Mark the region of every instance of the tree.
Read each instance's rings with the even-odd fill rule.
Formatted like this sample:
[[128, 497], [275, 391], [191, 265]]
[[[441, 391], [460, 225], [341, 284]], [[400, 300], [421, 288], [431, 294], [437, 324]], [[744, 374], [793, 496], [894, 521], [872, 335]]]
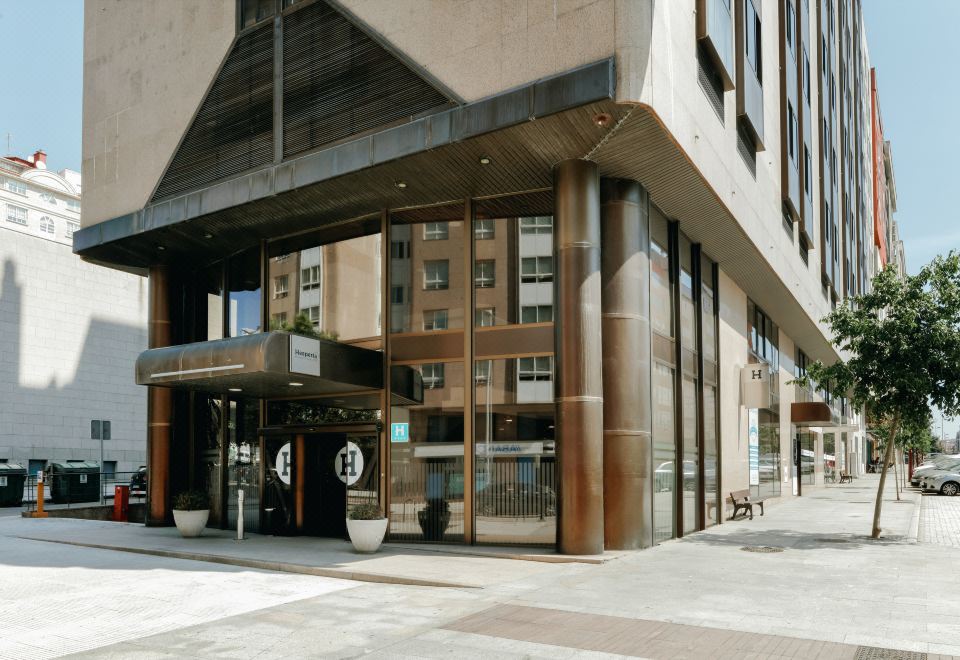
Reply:
[[338, 333], [330, 332], [323, 330], [318, 330], [314, 327], [313, 323], [305, 312], [301, 312], [294, 317], [293, 323], [286, 321], [271, 320], [270, 327], [271, 331], [283, 331], [319, 339], [326, 339], [334, 341], [338, 340]]
[[834, 344], [845, 359], [826, 366], [819, 362], [812, 365], [801, 382], [815, 381], [838, 393], [848, 393], [855, 406], [867, 408], [868, 416], [886, 421], [890, 441], [885, 443], [871, 536], [878, 539], [881, 531], [879, 524], [887, 471], [898, 435], [902, 428], [912, 429], [929, 422], [930, 406], [936, 406], [949, 416], [960, 413], [960, 263], [960, 255], [953, 252], [935, 259], [916, 275], [901, 277], [889, 266], [874, 278], [872, 291], [845, 301], [824, 319], [832, 331]]

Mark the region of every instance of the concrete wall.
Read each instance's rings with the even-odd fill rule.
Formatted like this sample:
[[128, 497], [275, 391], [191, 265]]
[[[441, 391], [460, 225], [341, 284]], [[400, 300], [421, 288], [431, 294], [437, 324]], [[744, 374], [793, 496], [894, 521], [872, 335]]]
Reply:
[[235, 34], [235, 0], [86, 0], [84, 21], [82, 170], [84, 189], [81, 225], [89, 226], [142, 208], [150, 197], [222, 61]]
[[138, 353], [146, 348], [147, 289], [143, 278], [89, 264], [72, 254], [70, 246], [0, 228], [0, 459], [26, 463], [30, 459], [64, 460], [79, 459], [99, 460], [99, 442], [90, 439], [91, 419], [109, 419], [112, 423], [112, 440], [105, 443], [105, 460], [116, 460], [119, 472], [136, 469], [145, 459], [146, 389], [134, 384], [133, 365]]

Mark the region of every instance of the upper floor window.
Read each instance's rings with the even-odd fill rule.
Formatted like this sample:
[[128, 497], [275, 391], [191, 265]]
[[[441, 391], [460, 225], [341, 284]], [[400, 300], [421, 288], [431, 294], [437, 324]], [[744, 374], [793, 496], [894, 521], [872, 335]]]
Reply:
[[55, 234], [55, 224], [53, 219], [48, 216], [41, 216], [39, 227], [41, 232], [53, 235]]
[[78, 223], [72, 222], [66, 222], [66, 230], [65, 235], [67, 239], [72, 239], [73, 235], [75, 231], [79, 230], [80, 226]]
[[520, 218], [520, 226], [521, 234], [552, 234], [553, 219], [552, 216], [536, 216], [534, 217], [526, 217]]
[[409, 241], [399, 240], [391, 241], [391, 259], [406, 259], [410, 258], [410, 245]]
[[445, 365], [441, 363], [422, 364], [421, 370], [423, 385], [424, 389], [443, 389], [445, 380]]
[[448, 309], [441, 309], [439, 310], [432, 310], [424, 311], [423, 316], [423, 327], [424, 331], [429, 331], [444, 330], [448, 329]]
[[795, 113], [791, 103], [788, 100], [788, 124], [787, 128], [788, 132], [787, 136], [789, 157], [792, 162], [797, 163], [797, 122]]
[[553, 282], [552, 256], [541, 256], [539, 257], [524, 257], [521, 261], [521, 283]]
[[475, 288], [493, 288], [495, 285], [495, 260], [478, 260], [475, 264]]
[[520, 381], [548, 381], [552, 379], [552, 358], [549, 356], [535, 357], [518, 358], [518, 377]]
[[755, 73], [758, 81], [762, 84], [762, 57], [761, 53], [762, 37], [762, 28], [760, 18], [756, 11], [752, 0], [744, 0], [744, 40], [745, 58], [749, 62]]
[[804, 184], [806, 196], [810, 199], [812, 199], [812, 186], [811, 182], [813, 175], [812, 166], [812, 162], [809, 150], [805, 144], [804, 149]]
[[240, 23], [241, 29], [246, 28], [274, 15], [276, 8], [276, 0], [241, 0], [241, 14]]
[[525, 305], [521, 307], [521, 323], [528, 323], [553, 322], [553, 309], [552, 305]]
[[430, 222], [424, 224], [424, 241], [437, 240], [444, 240], [448, 239], [448, 223], [444, 222]]
[[50, 205], [57, 206], [57, 201], [56, 197], [52, 194], [47, 192], [41, 192], [40, 195], [41, 200]]
[[11, 204], [6, 204], [6, 221], [22, 225], [27, 225], [28, 211], [26, 208], [21, 207]]
[[74, 211], [79, 213], [81, 210], [81, 201], [72, 199], [67, 199], [66, 204], [69, 210]]
[[289, 274], [284, 274], [274, 278], [274, 298], [282, 298], [287, 297], [289, 290]]
[[301, 270], [301, 289], [305, 291], [319, 288], [321, 283], [321, 270], [320, 266], [310, 266]]
[[807, 105], [810, 106], [810, 89], [811, 85], [810, 80], [810, 66], [809, 57], [805, 47], [803, 50], [803, 87], [804, 97]]
[[26, 195], [27, 187], [25, 183], [19, 179], [5, 178], [4, 181], [4, 187], [9, 191], [22, 195]]
[[448, 289], [449, 285], [449, 264], [448, 260], [424, 261], [424, 290], [439, 290]]
[[477, 219], [475, 222], [475, 236], [476, 240], [487, 240], [495, 238], [495, 221], [491, 218], [486, 218], [484, 219]]
[[495, 308], [490, 307], [486, 308], [477, 308], [475, 311], [475, 327], [491, 327], [495, 325]]

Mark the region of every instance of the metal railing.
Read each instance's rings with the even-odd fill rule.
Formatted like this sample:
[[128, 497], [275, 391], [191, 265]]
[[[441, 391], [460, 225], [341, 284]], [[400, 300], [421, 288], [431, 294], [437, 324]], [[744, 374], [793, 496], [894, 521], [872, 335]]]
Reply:
[[[81, 506], [93, 506], [101, 504], [112, 504], [116, 485], [130, 486], [130, 503], [140, 503], [145, 501], [146, 493], [146, 484], [145, 480], [132, 483], [139, 472], [104, 472], [52, 473], [48, 471], [44, 476], [44, 505], [48, 508], [67, 508]], [[35, 511], [37, 507], [37, 486], [38, 478], [35, 474], [25, 476], [22, 506], [28, 511]]]

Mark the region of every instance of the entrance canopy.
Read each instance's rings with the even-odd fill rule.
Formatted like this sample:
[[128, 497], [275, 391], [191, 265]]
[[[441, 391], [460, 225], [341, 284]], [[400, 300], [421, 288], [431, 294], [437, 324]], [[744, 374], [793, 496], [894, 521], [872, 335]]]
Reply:
[[[381, 352], [332, 341], [279, 332], [267, 332], [224, 339], [146, 350], [136, 360], [136, 384], [225, 394], [239, 393], [258, 398], [326, 398], [327, 405], [348, 408], [380, 408], [379, 394], [383, 387], [383, 358]], [[422, 403], [423, 391], [421, 375], [412, 368], [403, 366], [391, 369], [393, 405]]]

